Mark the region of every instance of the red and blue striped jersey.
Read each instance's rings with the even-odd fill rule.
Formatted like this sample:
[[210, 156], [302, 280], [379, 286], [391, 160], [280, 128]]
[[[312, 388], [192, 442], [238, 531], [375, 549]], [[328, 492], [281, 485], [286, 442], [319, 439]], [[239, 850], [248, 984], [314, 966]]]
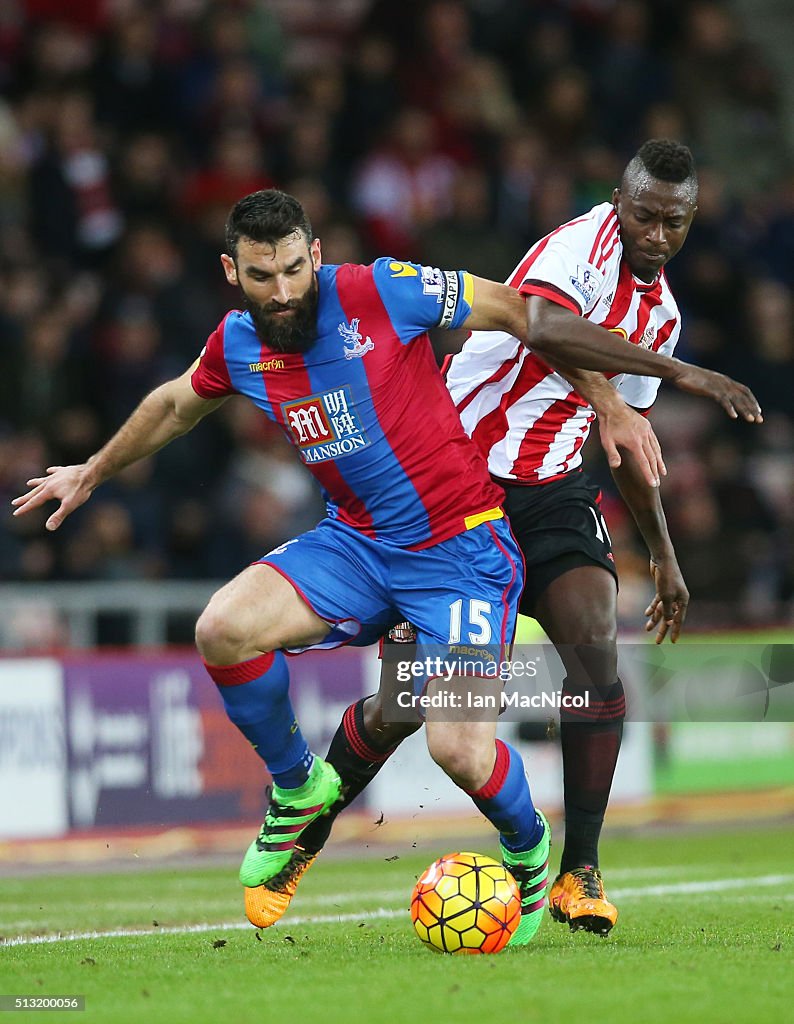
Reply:
[[304, 353], [280, 353], [260, 341], [249, 314], [232, 310], [211, 335], [191, 378], [196, 394], [209, 400], [235, 393], [245, 395], [282, 429], [324, 491], [329, 515], [373, 538], [401, 547], [418, 549], [438, 543], [475, 525], [478, 517], [501, 504], [503, 492], [490, 478], [484, 458], [465, 432], [434, 358], [426, 331], [435, 326], [458, 327], [468, 318], [474, 287], [469, 273], [444, 271], [383, 258], [370, 265], [321, 266], [317, 273], [319, 288], [316, 342]]

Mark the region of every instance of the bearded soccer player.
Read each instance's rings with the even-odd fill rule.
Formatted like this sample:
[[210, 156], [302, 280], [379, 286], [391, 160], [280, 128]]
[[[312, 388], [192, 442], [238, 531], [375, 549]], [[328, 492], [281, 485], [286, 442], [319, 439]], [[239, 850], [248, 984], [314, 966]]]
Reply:
[[[468, 275], [382, 259], [369, 266], [323, 266], [320, 245], [298, 200], [273, 189], [245, 196], [231, 210], [222, 264], [227, 280], [240, 288], [246, 312], [231, 311], [212, 334], [193, 368], [149, 394], [106, 445], [82, 465], [49, 468], [14, 504], [17, 516], [56, 498], [60, 503], [45, 524], [53, 531], [109, 477], [174, 440], [234, 394], [243, 394], [278, 424], [326, 493], [329, 514], [315, 529], [276, 548], [217, 591], [198, 620], [197, 647], [230, 717], [264, 760], [275, 783], [262, 828], [245, 855], [240, 872], [250, 920], [267, 924], [274, 918], [268, 904], [295, 874], [292, 859], [304, 829], [339, 799], [341, 782], [336, 768], [310, 751], [291, 708], [286, 652], [373, 643], [401, 619], [410, 618], [422, 642], [439, 646], [464, 666], [468, 653], [455, 649], [450, 609], [461, 608], [464, 628], [478, 628], [478, 650], [499, 662], [512, 638], [523, 579], [521, 557], [502, 510], [503, 491], [490, 477], [484, 457], [466, 434], [435, 362], [426, 331], [433, 326], [525, 332], [524, 302], [514, 289]], [[526, 888], [546, 888], [550, 828], [532, 801], [519, 753], [495, 741], [496, 721], [428, 721], [427, 738], [430, 754], [497, 828], [505, 854], [523, 866]], [[659, 449], [649, 426], [620, 402], [613, 435], [637, 453], [651, 479], [659, 473]], [[432, 692], [438, 681], [426, 677], [416, 683]], [[482, 679], [482, 692], [498, 687], [494, 679]], [[594, 374], [596, 393], [604, 381]]]
[[[529, 345], [508, 332], [474, 332], [448, 368], [447, 385], [464, 426], [487, 460], [491, 475], [506, 491], [505, 507], [526, 562], [527, 579], [519, 610], [537, 619], [560, 654], [567, 674], [562, 693], [571, 696], [589, 694], [589, 710], [562, 712], [561, 725], [566, 833], [559, 872], [548, 896], [553, 919], [603, 935], [616, 923], [618, 910], [606, 897], [599, 867], [598, 844], [621, 741], [625, 707], [623, 687], [617, 673], [616, 573], [609, 534], [600, 507], [600, 494], [581, 469], [581, 449], [596, 413], [587, 400], [553, 366], [571, 365], [607, 371], [612, 384], [628, 403], [645, 414], [654, 402], [661, 377], [686, 391], [716, 399], [732, 417], [760, 423], [760, 409], [749, 391], [729, 379], [671, 358], [680, 332], [680, 317], [663, 269], [683, 245], [697, 208], [697, 179], [691, 154], [685, 146], [666, 140], [646, 141], [628, 165], [610, 200], [550, 233], [529, 250], [507, 282], [526, 299]], [[348, 710], [327, 755], [341, 772], [346, 794], [330, 816], [307, 831], [294, 867], [301, 873], [323, 846], [333, 815], [364, 788], [404, 736], [420, 726], [385, 721], [381, 694], [358, 702]], [[631, 457], [611, 469], [648, 547], [656, 593], [647, 610], [646, 628], [677, 642], [690, 599], [668, 533], [658, 489], [648, 483]], [[508, 853], [504, 859], [520, 880], [523, 868], [512, 864]]]

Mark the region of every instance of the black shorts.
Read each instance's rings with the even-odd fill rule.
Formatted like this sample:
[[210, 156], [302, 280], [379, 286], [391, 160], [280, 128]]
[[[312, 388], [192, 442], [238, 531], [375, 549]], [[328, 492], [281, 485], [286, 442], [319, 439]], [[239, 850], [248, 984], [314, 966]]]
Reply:
[[583, 472], [576, 472], [548, 484], [520, 485], [497, 479], [506, 492], [504, 507], [526, 563], [526, 581], [519, 609], [525, 615], [532, 615], [536, 601], [554, 579], [574, 568], [590, 565], [604, 567], [617, 580], [609, 533], [600, 509], [600, 490], [590, 482]]

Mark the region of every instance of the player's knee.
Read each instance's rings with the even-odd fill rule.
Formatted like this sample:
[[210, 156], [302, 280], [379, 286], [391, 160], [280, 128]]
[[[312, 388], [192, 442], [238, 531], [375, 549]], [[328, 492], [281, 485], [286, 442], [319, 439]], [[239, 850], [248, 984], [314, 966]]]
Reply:
[[617, 637], [617, 625], [614, 615], [592, 615], [580, 619], [566, 628], [566, 638], [569, 644], [580, 646], [606, 647], [615, 646]]
[[227, 644], [229, 638], [226, 631], [226, 622], [224, 617], [216, 612], [211, 603], [204, 610], [199, 617], [195, 629], [195, 642], [199, 653], [204, 660], [210, 664], [222, 664], [224, 660], [220, 653]]
[[210, 664], [222, 665], [235, 663], [243, 659], [242, 653], [246, 645], [244, 633], [239, 618], [230, 613], [224, 603], [213, 599], [201, 614], [196, 624], [195, 635], [196, 646], [203, 659]]
[[569, 675], [583, 682], [589, 680], [599, 682], [614, 680], [617, 673], [617, 625], [614, 618], [594, 616], [573, 624], [565, 635], [565, 643], [557, 646]]
[[493, 767], [494, 755], [494, 748], [492, 740], [485, 744], [463, 743], [458, 736], [448, 731], [439, 733], [428, 728], [428, 749], [432, 758], [457, 785], [469, 792], [479, 789], [489, 778]]

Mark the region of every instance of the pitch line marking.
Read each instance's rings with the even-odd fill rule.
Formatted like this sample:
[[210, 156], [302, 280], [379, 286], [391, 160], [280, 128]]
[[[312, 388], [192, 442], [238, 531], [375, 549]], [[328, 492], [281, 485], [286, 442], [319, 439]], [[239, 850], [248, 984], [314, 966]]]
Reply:
[[[253, 927], [247, 922], [236, 921], [213, 924], [203, 924], [147, 929], [122, 929], [36, 936], [24, 936], [0, 940], [0, 948], [15, 946], [45, 944], [122, 937], [140, 937], [161, 934], [199, 934], [216, 931], [249, 930]], [[723, 891], [743, 886], [773, 887], [794, 882], [794, 874], [743, 878], [721, 879], [699, 882], [686, 882], [610, 890], [610, 895], [617, 899], [629, 899], [656, 896], [700, 894]], [[397, 909], [384, 908], [356, 913], [294, 916], [283, 922], [286, 926], [295, 927], [310, 924], [343, 923], [366, 920], [391, 919], [409, 914], [405, 906]], [[381, 893], [380, 898], [405, 897], [404, 892], [394, 893]]]
[[786, 884], [794, 880], [794, 875], [769, 875], [756, 878], [746, 878], [720, 879], [653, 885], [636, 888], [610, 889], [610, 895], [620, 899], [650, 896], [701, 894], [724, 891], [740, 886], [751, 885], [767, 887]]
[[[0, 948], [23, 945], [33, 945], [121, 937], [138, 937], [162, 934], [187, 934], [234, 930], [256, 930], [249, 922], [234, 921], [215, 924], [203, 924], [147, 929], [123, 929], [13, 938], [0, 941]], [[306, 924], [319, 924], [393, 918], [408, 913], [406, 908], [395, 909], [379, 908], [373, 911], [363, 911], [357, 914], [339, 914], [295, 916], [284, 923], [295, 927]]]

